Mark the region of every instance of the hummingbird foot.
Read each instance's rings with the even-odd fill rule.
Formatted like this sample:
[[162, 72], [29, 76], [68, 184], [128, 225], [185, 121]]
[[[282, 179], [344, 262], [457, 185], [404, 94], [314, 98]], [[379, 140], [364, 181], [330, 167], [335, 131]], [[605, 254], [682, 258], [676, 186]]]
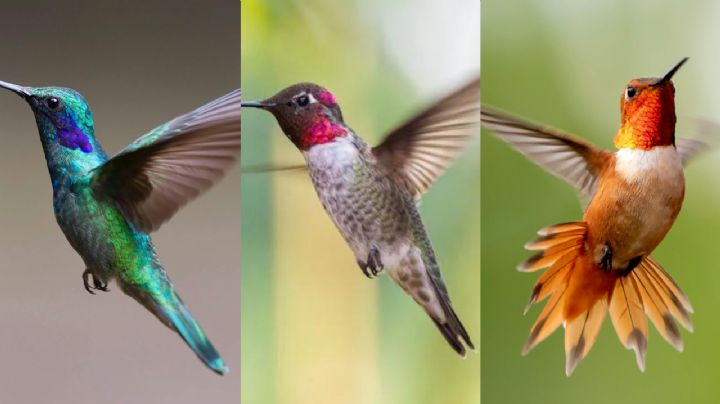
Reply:
[[[109, 290], [107, 287], [107, 282], [104, 282], [93, 274], [88, 268], [83, 273], [82, 278], [83, 276], [83, 281], [85, 289], [91, 294], [95, 294], [94, 290], [98, 290], [108, 292]], [[92, 278], [92, 287], [90, 284], [90, 278]]]
[[612, 250], [610, 246], [606, 244], [602, 246], [602, 255], [600, 261], [600, 268], [607, 272], [611, 271], [612, 267]]
[[384, 270], [384, 266], [380, 258], [380, 251], [374, 246], [372, 246], [369, 251], [367, 261], [356, 260], [363, 273], [366, 277], [371, 278], [376, 276]]

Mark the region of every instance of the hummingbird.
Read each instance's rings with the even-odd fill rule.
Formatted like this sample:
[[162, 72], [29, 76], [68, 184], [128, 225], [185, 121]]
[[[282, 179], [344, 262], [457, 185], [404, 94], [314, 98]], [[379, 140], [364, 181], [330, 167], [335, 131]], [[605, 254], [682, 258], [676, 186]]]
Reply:
[[16, 93], [29, 104], [35, 116], [53, 188], [53, 208], [57, 222], [70, 244], [82, 258], [86, 268], [82, 276], [85, 289], [93, 295], [95, 290], [108, 291], [107, 284], [114, 279], [121, 290], [141, 304], [167, 326], [178, 333], [206, 366], [221, 375], [227, 373], [228, 368], [176, 292], [157, 255], [149, 234], [173, 216], [178, 209], [209, 188], [223, 175], [239, 156], [241, 140], [240, 115], [240, 90], [233, 91], [195, 110], [161, 125], [135, 141], [110, 159], [95, 136], [92, 112], [84, 98], [74, 89], [55, 87], [26, 87], [0, 81], [0, 87]]
[[649, 317], [663, 338], [679, 351], [683, 351], [683, 341], [677, 323], [692, 332], [693, 326], [689, 315], [693, 310], [689, 300], [669, 274], [650, 255], [670, 229], [680, 211], [685, 191], [683, 165], [707, 146], [699, 139], [675, 139], [675, 89], [671, 79], [688, 59], [684, 57], [662, 77], [633, 79], [623, 89], [620, 97], [621, 125], [614, 138], [615, 152], [603, 150], [575, 136], [562, 131], [526, 122], [481, 106], [481, 124], [544, 169], [574, 185], [579, 191], [585, 206], [583, 220], [550, 226], [538, 231], [540, 237], [525, 245], [526, 249], [539, 251], [518, 267], [522, 273], [548, 268], [537, 281], [525, 310], [549, 297], [531, 331], [523, 350], [523, 356], [562, 325], [565, 329], [566, 375], [570, 375], [592, 348], [607, 312], [622, 344], [628, 349], [634, 350], [638, 367], [644, 372]]
[[379, 145], [371, 147], [346, 124], [335, 96], [325, 88], [313, 83], [301, 83], [290, 86], [264, 101], [243, 102], [243, 107], [261, 108], [273, 114], [284, 133], [303, 155], [313, 184], [322, 205], [353, 252], [364, 276], [372, 279], [386, 269], [390, 277], [424, 309], [452, 348], [461, 356], [465, 356], [467, 347], [474, 349], [473, 343], [453, 308], [430, 241], [415, 203], [450, 163], [477, 130], [479, 122], [480, 95], [479, 78], [469, 83], [408, 120], [389, 133]]

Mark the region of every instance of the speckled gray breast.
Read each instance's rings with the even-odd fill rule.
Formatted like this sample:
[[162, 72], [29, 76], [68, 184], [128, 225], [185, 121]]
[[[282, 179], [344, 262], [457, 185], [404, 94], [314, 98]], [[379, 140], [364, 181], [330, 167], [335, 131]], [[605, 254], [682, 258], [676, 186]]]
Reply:
[[350, 141], [333, 144], [315, 146], [320, 149], [306, 155], [311, 178], [322, 204], [359, 260], [366, 260], [370, 247], [375, 246], [384, 257], [391, 254], [403, 245], [407, 245], [412, 233], [411, 217], [407, 209], [407, 196], [365, 156], [363, 149]]

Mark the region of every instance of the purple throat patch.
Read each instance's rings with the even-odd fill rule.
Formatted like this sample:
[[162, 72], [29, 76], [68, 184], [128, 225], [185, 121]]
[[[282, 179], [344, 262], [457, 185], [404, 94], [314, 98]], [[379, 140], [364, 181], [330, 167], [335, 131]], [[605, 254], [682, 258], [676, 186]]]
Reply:
[[71, 149], [76, 149], [80, 148], [84, 153], [89, 153], [93, 151], [93, 147], [88, 138], [78, 127], [74, 127], [60, 129], [58, 132], [57, 137], [59, 143], [64, 146]]

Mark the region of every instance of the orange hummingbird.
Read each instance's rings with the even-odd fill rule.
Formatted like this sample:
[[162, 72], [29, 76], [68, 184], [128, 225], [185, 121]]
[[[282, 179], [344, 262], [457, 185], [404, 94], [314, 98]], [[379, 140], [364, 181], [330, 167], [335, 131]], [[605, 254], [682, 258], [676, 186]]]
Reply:
[[537, 281], [525, 310], [549, 296], [548, 301], [533, 326], [523, 350], [523, 356], [562, 325], [565, 329], [566, 375], [570, 375], [592, 347], [608, 310], [619, 339], [626, 348], [634, 350], [639, 368], [644, 371], [649, 317], [662, 336], [680, 352], [684, 347], [676, 321], [688, 330], [693, 328], [689, 313], [693, 311], [688, 299], [668, 273], [649, 255], [664, 238], [680, 211], [685, 191], [683, 164], [705, 147], [705, 142], [693, 139], [675, 139], [674, 85], [671, 78], [688, 59], [684, 58], [661, 78], [643, 78], [631, 80], [623, 90], [621, 97], [621, 125], [613, 141], [618, 150], [614, 153], [600, 149], [570, 134], [525, 122], [482, 107], [481, 116], [483, 125], [541, 167], [576, 186], [586, 203], [582, 221], [557, 224], [538, 231], [540, 237], [525, 245], [526, 249], [540, 251], [518, 267], [520, 272], [530, 272], [549, 267]]

